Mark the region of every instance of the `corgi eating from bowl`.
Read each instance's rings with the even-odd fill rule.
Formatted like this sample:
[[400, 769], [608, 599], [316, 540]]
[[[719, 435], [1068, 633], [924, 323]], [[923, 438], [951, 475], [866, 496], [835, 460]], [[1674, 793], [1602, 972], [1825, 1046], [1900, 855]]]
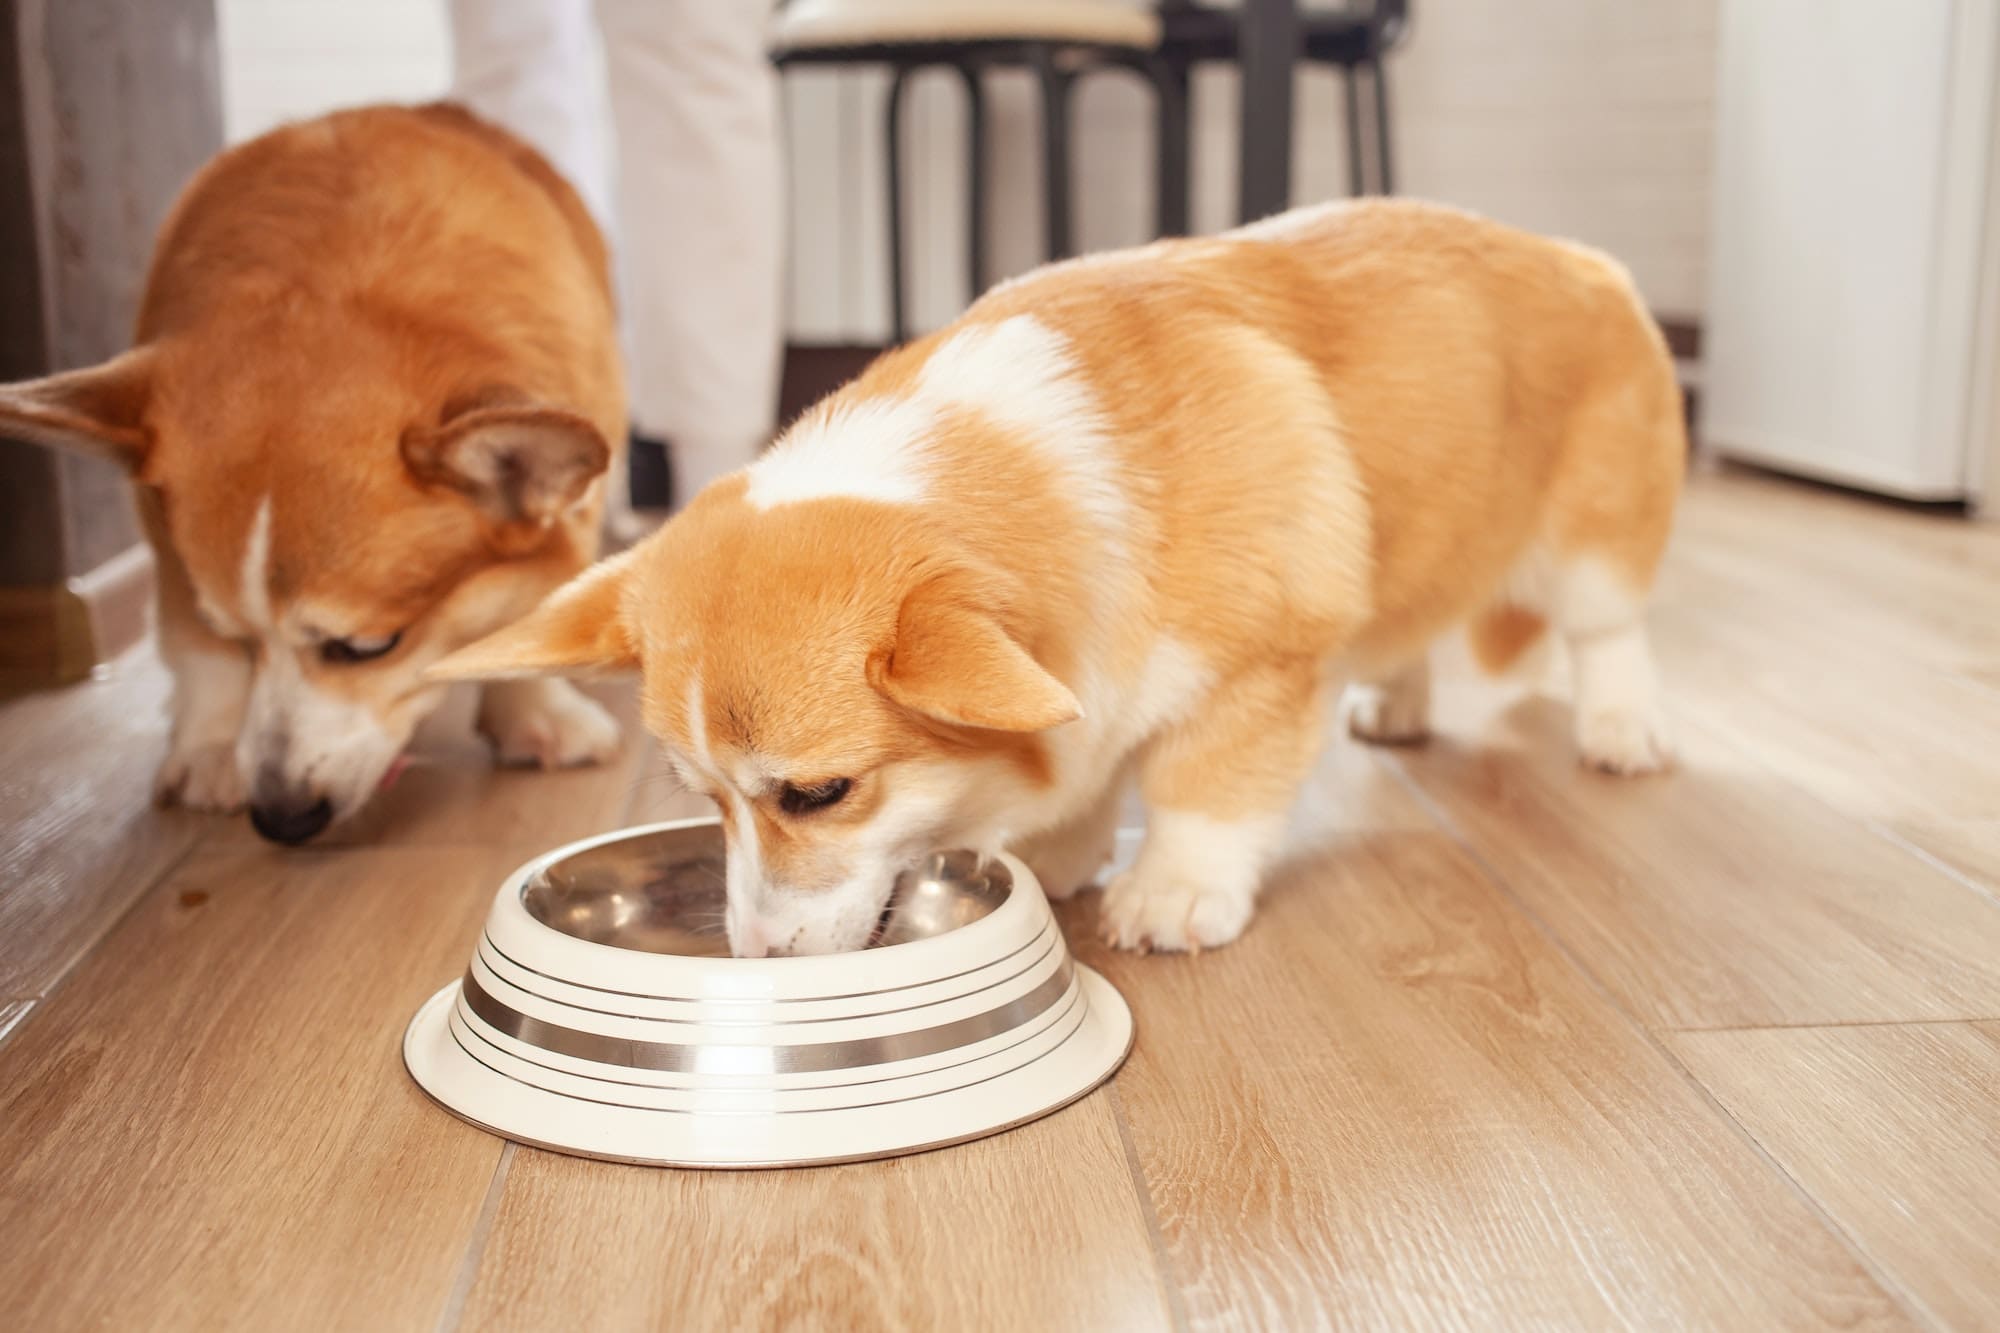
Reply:
[[1572, 652], [1577, 743], [1586, 762], [1620, 774], [1659, 770], [1670, 755], [1642, 614], [1684, 473], [1682, 408], [1668, 352], [1624, 272], [1601, 255], [1432, 205], [1375, 200], [1300, 211], [1215, 238], [1182, 240], [1055, 265], [995, 289], [951, 327], [892, 352], [800, 420], [755, 466], [713, 485], [648, 542], [587, 572], [532, 614], [432, 669], [439, 678], [497, 678], [621, 668], [641, 671], [643, 715], [687, 783], [717, 800], [727, 835], [727, 932], [736, 954], [817, 953], [862, 947], [876, 928], [895, 869], [936, 846], [1010, 847], [1057, 897], [1088, 883], [1109, 858], [1124, 785], [1136, 780], [1149, 811], [1137, 862], [1107, 887], [1099, 921], [1118, 946], [1172, 950], [1219, 946], [1241, 933], [1320, 742], [1330, 687], [1359, 687], [1352, 727], [1366, 739], [1413, 740], [1427, 727], [1427, 648], [1458, 625], [1496, 668], [1552, 628]]
[[[249, 807], [256, 829], [277, 842], [300, 843], [360, 808], [394, 771], [414, 728], [442, 695], [423, 668], [526, 611], [596, 556], [605, 475], [625, 438], [624, 397], [604, 245], [575, 193], [528, 147], [453, 106], [365, 108], [283, 128], [227, 152], [196, 176], [162, 229], [141, 303], [135, 348], [100, 366], [0, 388], [0, 434], [109, 456], [129, 469], [156, 570], [159, 650], [175, 681], [170, 747], [155, 788], [162, 801], [210, 811]], [[562, 681], [506, 683], [485, 690], [478, 718], [504, 761], [555, 765], [593, 761], [617, 748], [617, 728], [606, 711]]]

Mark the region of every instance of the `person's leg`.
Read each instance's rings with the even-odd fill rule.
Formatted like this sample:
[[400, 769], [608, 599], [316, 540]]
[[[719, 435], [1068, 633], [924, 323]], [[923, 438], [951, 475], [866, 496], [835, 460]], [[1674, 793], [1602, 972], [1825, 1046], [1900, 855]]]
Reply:
[[630, 378], [635, 428], [667, 440], [673, 453], [677, 502], [685, 502], [712, 479], [748, 464], [773, 431], [782, 348], [783, 217], [776, 75], [765, 53], [771, 5], [762, 0], [597, 0], [617, 149], [620, 269], [632, 354]]
[[610, 236], [614, 220], [610, 167], [603, 118], [602, 85], [591, 0], [449, 0], [453, 55], [452, 98], [535, 146], [579, 192], [601, 228]]
[[[452, 98], [534, 146], [578, 191], [616, 257], [618, 251], [601, 54], [591, 0], [450, 0], [453, 52]], [[643, 532], [631, 511], [632, 467], [644, 463], [635, 447], [627, 466], [615, 468], [608, 480], [605, 526], [615, 541], [631, 541]]]

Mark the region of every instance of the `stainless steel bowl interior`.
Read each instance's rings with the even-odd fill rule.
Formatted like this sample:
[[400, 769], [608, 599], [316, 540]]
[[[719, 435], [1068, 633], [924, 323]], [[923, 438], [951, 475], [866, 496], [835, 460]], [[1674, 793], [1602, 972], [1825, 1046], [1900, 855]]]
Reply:
[[[724, 842], [719, 826], [705, 826], [633, 834], [551, 862], [529, 877], [522, 889], [522, 902], [532, 917], [557, 931], [590, 942], [651, 953], [704, 957], [729, 957], [725, 928]], [[881, 947], [934, 937], [982, 918], [1004, 903], [1012, 888], [1011, 872], [999, 861], [983, 863], [969, 850], [937, 853], [898, 877], [873, 944]]]

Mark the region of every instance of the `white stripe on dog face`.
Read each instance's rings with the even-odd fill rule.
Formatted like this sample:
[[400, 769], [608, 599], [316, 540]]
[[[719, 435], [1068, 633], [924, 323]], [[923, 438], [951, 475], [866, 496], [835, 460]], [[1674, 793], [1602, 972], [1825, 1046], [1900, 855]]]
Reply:
[[713, 780], [713, 766], [706, 735], [706, 722], [702, 679], [698, 671], [691, 674], [686, 698], [686, 712], [693, 758], [701, 769], [704, 778]]
[[733, 954], [759, 956], [772, 941], [767, 934], [762, 908], [767, 894], [754, 806], [734, 787], [725, 787], [718, 798], [729, 803], [731, 817], [725, 864], [725, 925]]
[[273, 628], [269, 590], [270, 582], [270, 552], [271, 500], [268, 495], [260, 502], [252, 521], [241, 558], [239, 606], [243, 619], [257, 632], [268, 634]]
[[691, 674], [685, 703], [689, 742], [688, 764], [694, 767], [712, 799], [727, 806], [729, 815], [727, 852], [724, 868], [725, 892], [725, 928], [733, 953], [760, 957], [766, 943], [759, 909], [763, 896], [763, 870], [754, 807], [741, 790], [718, 771], [706, 731], [706, 712], [702, 677], [698, 671]]

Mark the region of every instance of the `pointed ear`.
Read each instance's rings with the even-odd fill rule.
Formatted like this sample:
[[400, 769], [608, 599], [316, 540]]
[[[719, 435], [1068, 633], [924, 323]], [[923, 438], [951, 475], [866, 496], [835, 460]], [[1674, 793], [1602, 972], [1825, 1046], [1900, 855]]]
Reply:
[[581, 498], [591, 482], [606, 469], [611, 455], [609, 446], [590, 420], [567, 410], [524, 402], [507, 402], [459, 411], [436, 427], [414, 427], [405, 433], [400, 448], [409, 471], [423, 484], [447, 486], [466, 495], [500, 523], [545, 527]]
[[1019, 733], [1040, 732], [1080, 718], [1083, 712], [1073, 692], [1045, 670], [995, 619], [944, 580], [922, 585], [902, 603], [893, 646], [869, 662], [870, 681], [886, 697], [912, 712], [951, 725]]
[[427, 667], [424, 676], [433, 681], [512, 679], [556, 674], [593, 675], [637, 669], [639, 661], [636, 644], [626, 625], [622, 606], [639, 548], [594, 565], [553, 593], [523, 618]]
[[150, 397], [155, 353], [143, 346], [96, 366], [0, 387], [0, 436], [110, 458], [132, 469], [141, 462], [150, 439], [143, 420]]

